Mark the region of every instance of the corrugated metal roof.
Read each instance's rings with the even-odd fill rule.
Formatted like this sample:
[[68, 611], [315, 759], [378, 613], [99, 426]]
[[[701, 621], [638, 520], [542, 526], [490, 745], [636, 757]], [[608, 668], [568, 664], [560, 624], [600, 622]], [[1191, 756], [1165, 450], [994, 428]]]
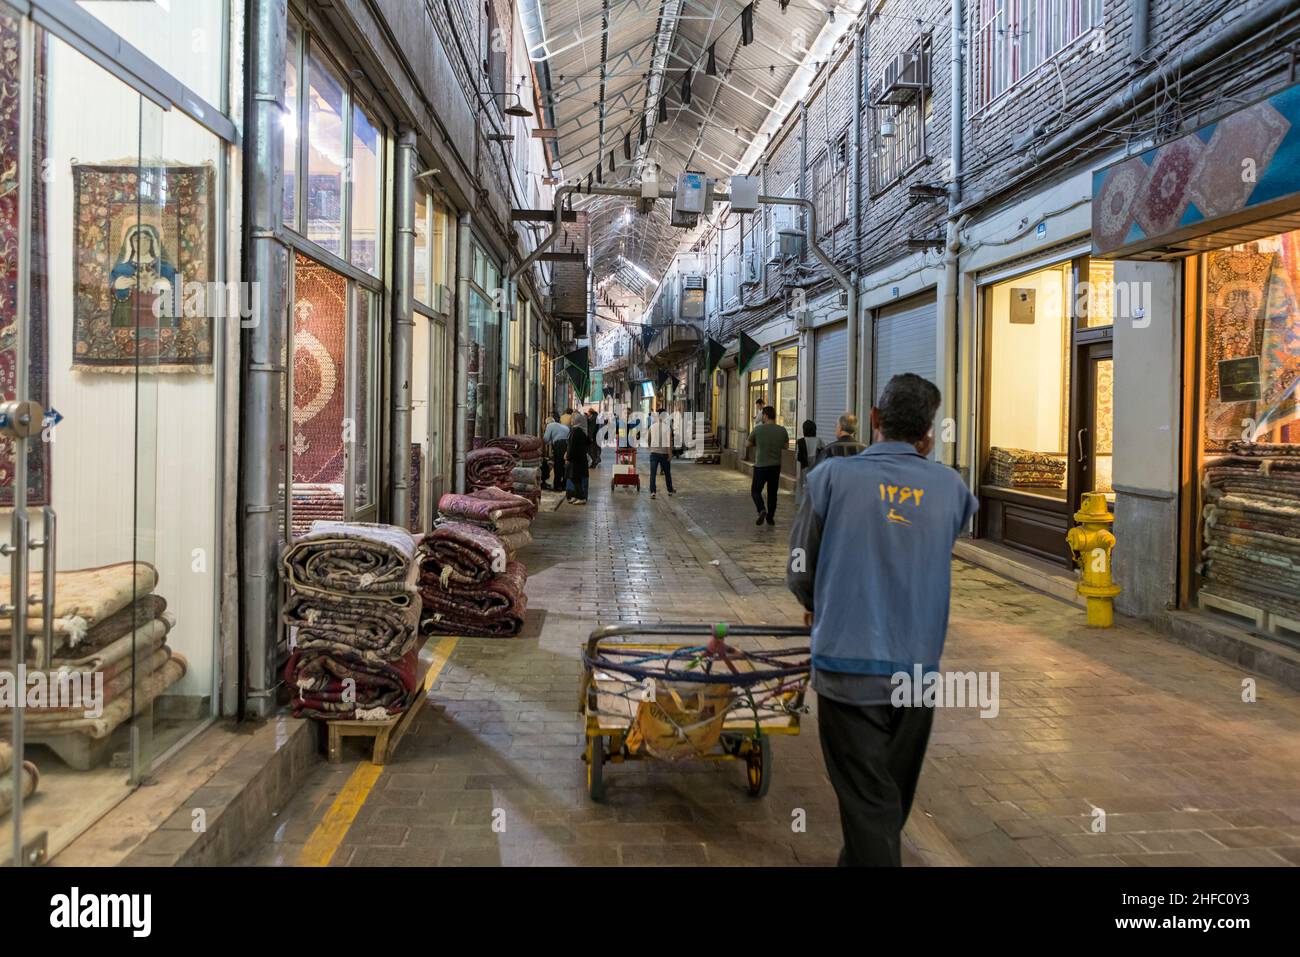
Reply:
[[[782, 8], [779, 0], [754, 0], [752, 44], [742, 45], [740, 0], [522, 0], [522, 13], [532, 58], [539, 62], [545, 125], [557, 129], [556, 156], [567, 182], [585, 182], [588, 176], [606, 185], [636, 185], [649, 162], [658, 166], [660, 180], [671, 180], [687, 168], [722, 178], [734, 174], [772, 112], [791, 108], [780, 99], [836, 6], [835, 0], [798, 0]], [[608, 197], [577, 197], [573, 203], [590, 213], [592, 267], [597, 281], [617, 270], [620, 255], [657, 278], [663, 275], [684, 234], [670, 226], [667, 203], [656, 203], [650, 213], [639, 215], [632, 200]], [[848, 0], [838, 13], [851, 22], [861, 0]], [[705, 74], [709, 46], [713, 45], [718, 75]], [[690, 103], [683, 103], [682, 82], [690, 72]], [[666, 121], [658, 122], [660, 98], [666, 102]], [[639, 142], [643, 119], [647, 137]]]

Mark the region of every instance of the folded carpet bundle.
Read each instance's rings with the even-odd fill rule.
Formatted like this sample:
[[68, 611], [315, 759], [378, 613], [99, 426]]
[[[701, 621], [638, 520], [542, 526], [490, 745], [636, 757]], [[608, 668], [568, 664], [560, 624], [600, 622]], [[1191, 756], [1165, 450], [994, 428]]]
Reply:
[[[57, 572], [56, 602], [53, 611], [56, 647], [75, 647], [88, 639], [94, 629], [141, 597], [152, 593], [158, 582], [158, 571], [149, 563], [127, 561], [99, 567]], [[38, 600], [32, 605], [27, 620], [27, 634], [35, 639], [43, 632], [45, 610]], [[36, 596], [42, 595], [42, 574], [34, 569], [30, 575], [30, 593]], [[7, 645], [7, 639], [12, 629], [12, 618], [0, 618], [0, 641]], [[9, 575], [0, 573], [0, 594], [10, 594]]]
[[531, 519], [535, 518], [537, 511], [536, 504], [524, 500], [510, 492], [502, 489], [489, 487], [477, 490], [470, 495], [473, 497], [497, 503], [503, 509], [508, 509], [511, 515], [517, 514], [525, 516]]
[[426, 633], [498, 637], [516, 636], [523, 627], [527, 604], [524, 590], [528, 573], [521, 563], [512, 560], [502, 573], [493, 576], [480, 584], [443, 588], [436, 580], [422, 589], [424, 608], [421, 626]]
[[1000, 487], [1015, 488], [1033, 487], [1058, 489], [1064, 487], [1066, 472], [1066, 463], [1063, 456], [1021, 449], [994, 447], [990, 449], [990, 470], [992, 484]]
[[285, 668], [285, 680], [294, 690], [292, 705], [296, 717], [339, 718], [343, 717], [366, 720], [385, 719], [406, 709], [416, 688], [419, 650], [415, 647], [396, 659], [377, 659], [352, 653], [346, 650], [315, 648], [298, 648], [291, 656]]
[[536, 507], [527, 499], [499, 489], [482, 489], [470, 495], [447, 493], [439, 499], [438, 510], [441, 519], [466, 522], [483, 526], [493, 530], [495, 525], [505, 519], [521, 518], [531, 522], [536, 513]]
[[409, 707], [414, 688], [421, 608], [416, 543], [408, 531], [396, 526], [365, 523], [318, 522], [284, 551], [280, 568], [291, 589], [282, 614], [295, 648], [284, 671], [285, 681], [293, 691], [294, 716], [330, 719], [382, 720]]
[[470, 452], [466, 457], [466, 483], [471, 491], [490, 486], [494, 486], [508, 491], [512, 484], [511, 473], [516, 464], [515, 457], [508, 450], [489, 446]]
[[1233, 444], [1228, 454], [1207, 465], [1202, 484], [1206, 503], [1203, 512], [1202, 591], [1300, 621], [1300, 446], [1240, 442]]
[[514, 434], [493, 439], [486, 443], [487, 447], [503, 448], [519, 458], [540, 457], [542, 453], [543, 443], [540, 437], [524, 434]]
[[403, 605], [412, 603], [416, 594], [413, 579], [414, 540], [408, 531], [395, 526], [365, 523], [318, 522], [287, 549], [283, 557], [284, 572], [289, 585], [300, 593], [330, 597], [362, 594], [367, 600], [381, 600]]
[[434, 585], [445, 589], [452, 586], [478, 585], [505, 570], [507, 563], [507, 551], [500, 538], [482, 527], [465, 523], [448, 522], [440, 525], [421, 539], [418, 550], [420, 571], [419, 584], [421, 592]]

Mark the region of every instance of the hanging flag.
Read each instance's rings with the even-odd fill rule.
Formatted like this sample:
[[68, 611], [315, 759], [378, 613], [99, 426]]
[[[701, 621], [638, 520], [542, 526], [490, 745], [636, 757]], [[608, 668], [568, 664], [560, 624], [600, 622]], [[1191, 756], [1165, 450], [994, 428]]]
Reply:
[[691, 77], [689, 69], [683, 76], [681, 85], [680, 96], [683, 106], [691, 104], [691, 84], [690, 86]]
[[565, 370], [573, 386], [578, 401], [586, 399], [590, 385], [590, 374], [589, 351], [588, 347], [582, 347], [566, 354], [563, 358]]
[[625, 158], [627, 160], [631, 160], [632, 156], [631, 139], [630, 132], [625, 132], [623, 140], [623, 146]]
[[710, 76], [717, 76], [716, 50], [716, 44], [709, 44], [707, 54], [706, 74]]
[[640, 340], [643, 349], [648, 349], [650, 343], [657, 334], [658, 329], [650, 325], [644, 325], [640, 332]]
[[674, 392], [678, 392], [680, 390], [682, 382], [680, 378], [675, 375], [671, 375], [670, 377], [673, 387]]
[[592, 186], [592, 182], [593, 178], [592, 173], [589, 172], [587, 179], [586, 186], [589, 191]]
[[754, 37], [753, 19], [754, 7], [752, 2], [741, 10], [741, 30], [742, 38], [741, 43], [746, 46], [752, 44]]
[[659, 369], [657, 373], [656, 384], [657, 389], [661, 389], [671, 376], [668, 371], [664, 369]]
[[611, 150], [608, 156], [609, 171], [612, 175], [616, 170], [616, 164], [614, 152]]
[[647, 122], [644, 113], [640, 116], [640, 125], [638, 145], [644, 145], [647, 135]]
[[717, 369], [725, 352], [725, 346], [721, 343], [709, 336], [706, 340], [706, 359], [707, 377], [711, 378]]
[[739, 373], [743, 374], [755, 357], [760, 348], [759, 344], [745, 333], [741, 332], [739, 338], [738, 355], [737, 360]]

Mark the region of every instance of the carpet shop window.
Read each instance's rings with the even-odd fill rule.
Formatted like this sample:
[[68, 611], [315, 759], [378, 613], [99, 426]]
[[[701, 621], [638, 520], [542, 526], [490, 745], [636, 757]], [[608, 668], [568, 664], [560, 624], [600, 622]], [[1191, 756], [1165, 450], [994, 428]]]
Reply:
[[378, 378], [375, 371], [378, 297], [341, 274], [299, 253], [294, 256], [294, 291], [291, 369], [293, 396], [291, 419], [292, 533], [303, 534], [315, 520], [355, 520], [362, 517], [375, 501], [375, 446]]
[[479, 245], [474, 243], [472, 255], [473, 268], [470, 295], [470, 340], [468, 344], [468, 413], [467, 432], [471, 437], [473, 446], [478, 447], [501, 433], [498, 412], [500, 388], [501, 315], [499, 309], [499, 270]]
[[430, 205], [427, 191], [421, 187], [417, 187], [414, 221], [414, 253], [413, 296], [416, 302], [432, 306], [437, 306], [431, 294], [430, 273], [431, 269], [430, 238]]
[[797, 419], [798, 405], [798, 346], [792, 346], [776, 351], [775, 407], [777, 414], [776, 422], [786, 428], [789, 433], [792, 445], [801, 433]]
[[[32, 45], [20, 46], [21, 17], [0, 5], [0, 245], [13, 252], [0, 262], [0, 369], [4, 400], [29, 399], [46, 408], [45, 434], [21, 455], [14, 440], [0, 439], [0, 536], [7, 545], [14, 511], [23, 502], [33, 538], [41, 539], [46, 506], [57, 518], [53, 602], [32, 609], [25, 647], [14, 648], [11, 618], [0, 621], [0, 668], [9, 672], [16, 656], [27, 669], [75, 675], [68, 693], [25, 708], [23, 747], [14, 749], [12, 711], [0, 708], [0, 862], [12, 847], [13, 774], [18, 770], [24, 840], [45, 832], [47, 855], [57, 853], [144, 778], [156, 760], [212, 718], [218, 678], [214, 608], [220, 574], [220, 392], [226, 302], [202, 293], [222, 281], [224, 142], [177, 109], [164, 110], [60, 40], [32, 27]], [[29, 167], [30, 249], [21, 249], [19, 168]], [[128, 30], [138, 12], [116, 4], [96, 12], [142, 45], [145, 38]], [[163, 33], [207, 13], [211, 5], [198, 3], [157, 24]], [[26, 585], [30, 595], [43, 594], [42, 552], [32, 551]], [[30, 92], [31, 141], [21, 142], [22, 92]], [[23, 56], [30, 56], [35, 89], [22, 91]], [[28, 283], [29, 307], [19, 316], [16, 296]], [[0, 592], [10, 594], [10, 565], [4, 563]], [[191, 72], [185, 79], [197, 88], [203, 77]], [[48, 613], [53, 640], [42, 634]]]
[[1201, 499], [1193, 514], [1197, 521], [1196, 552], [1202, 560], [1194, 577], [1201, 603], [1249, 617], [1269, 636], [1300, 645], [1300, 464], [1300, 266], [1300, 234], [1298, 230], [1206, 253], [1198, 257], [1199, 288], [1188, 291], [1199, 303], [1197, 319], [1199, 407], [1198, 447], [1194, 449]]
[[988, 399], [989, 485], [1014, 488], [1025, 493], [1061, 499], [1065, 498], [1070, 360], [1070, 326], [1067, 316], [1071, 276], [1068, 262], [994, 285], [985, 290], [988, 325], [986, 352]]

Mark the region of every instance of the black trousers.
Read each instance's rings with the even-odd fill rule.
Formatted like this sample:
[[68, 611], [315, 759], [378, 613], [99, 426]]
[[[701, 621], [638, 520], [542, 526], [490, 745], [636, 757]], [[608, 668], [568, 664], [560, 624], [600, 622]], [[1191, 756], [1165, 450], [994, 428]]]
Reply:
[[565, 489], [567, 470], [566, 462], [567, 448], [567, 441], [559, 441], [552, 444], [553, 464], [553, 489], [559, 491]]
[[[780, 476], [780, 465], [754, 467], [751, 485], [751, 494], [757, 510], [760, 514], [764, 513], [771, 518], [775, 515]], [[764, 505], [763, 492], [766, 486], [766, 506]]]
[[910, 811], [930, 734], [934, 709], [925, 707], [895, 707], [891, 705], [853, 706], [818, 696], [818, 724], [823, 757], [838, 800], [844, 846], [839, 857], [839, 866], [901, 866], [901, 834]]

